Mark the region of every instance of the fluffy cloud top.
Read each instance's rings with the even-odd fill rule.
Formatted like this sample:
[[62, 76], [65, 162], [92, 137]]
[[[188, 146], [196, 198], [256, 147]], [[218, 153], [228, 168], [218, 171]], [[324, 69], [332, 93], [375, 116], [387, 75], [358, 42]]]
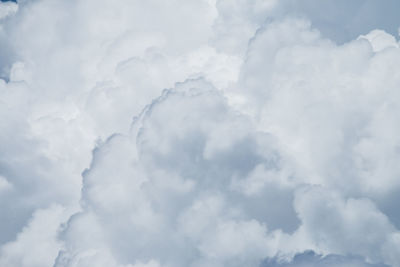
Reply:
[[219, 0], [127, 1], [86, 0], [82, 1], [23, 0], [0, 4], [0, 266], [37, 267], [81, 267], [92, 266], [123, 267], [316, 266], [400, 266], [399, 164], [400, 130], [400, 49], [396, 32], [400, 23], [394, 12], [397, 2], [357, 1]]

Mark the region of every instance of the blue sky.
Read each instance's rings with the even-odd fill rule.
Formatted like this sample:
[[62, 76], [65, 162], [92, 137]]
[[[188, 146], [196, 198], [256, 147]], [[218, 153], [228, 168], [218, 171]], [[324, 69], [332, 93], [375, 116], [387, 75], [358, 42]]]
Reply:
[[400, 10], [400, 2], [395, 0], [380, 1], [372, 0], [356, 0], [352, 1], [340, 0], [325, 0], [321, 1], [305, 0], [298, 1], [293, 0], [287, 1], [288, 9], [297, 14], [303, 14], [312, 20], [313, 24], [324, 34], [328, 37], [341, 42], [348, 41], [357, 37], [358, 35], [367, 33], [373, 29], [382, 29], [393, 35], [398, 35], [398, 25], [400, 25], [400, 18], [397, 11]]

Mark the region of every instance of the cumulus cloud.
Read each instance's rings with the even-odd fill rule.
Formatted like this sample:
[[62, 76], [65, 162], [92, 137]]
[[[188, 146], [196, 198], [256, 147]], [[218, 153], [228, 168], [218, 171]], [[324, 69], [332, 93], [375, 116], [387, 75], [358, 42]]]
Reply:
[[0, 19], [4, 19], [16, 13], [18, 9], [18, 5], [13, 2], [1, 2], [0, 5]]
[[8, 243], [1, 248], [0, 253], [0, 266], [52, 266], [54, 259], [57, 255], [61, 247], [61, 243], [57, 236], [59, 230], [60, 224], [65, 223], [68, 218], [68, 213], [64, 208], [59, 205], [53, 205], [46, 209], [35, 211], [27, 225], [22, 230], [18, 235], [15, 241]]
[[[279, 157], [274, 149], [270, 136], [256, 131], [247, 118], [231, 109], [221, 94], [210, 85], [200, 80], [194, 80], [179, 85], [174, 90], [166, 91], [148, 107], [135, 122], [129, 135], [115, 135], [95, 150], [91, 168], [85, 172], [82, 200], [84, 211], [71, 220], [64, 234], [68, 242], [67, 250], [60, 254], [57, 266], [68, 266], [77, 257], [95, 247], [115, 256], [117, 262], [154, 261], [164, 266], [227, 266], [257, 265], [262, 259], [275, 253], [275, 242], [282, 234], [280, 230], [270, 231], [267, 226], [269, 214], [281, 217], [273, 219], [284, 221], [286, 216], [295, 218], [294, 211], [281, 213], [275, 211], [267, 193], [271, 191], [270, 184], [283, 194], [289, 194], [290, 190], [268, 181], [259, 182], [259, 193], [244, 193], [241, 187], [234, 186], [235, 182], [245, 179], [258, 166], [263, 167], [263, 172], [278, 175], [284, 170]], [[81, 232], [80, 228], [99, 216], [104, 219], [96, 223], [101, 236], [100, 240], [97, 234]], [[281, 196], [281, 205], [291, 209], [291, 200]], [[86, 235], [84, 244], [74, 242], [78, 236]], [[96, 261], [95, 253], [90, 261]], [[74, 255], [72, 259], [66, 260], [69, 255]], [[263, 201], [265, 205], [256, 204]]]
[[399, 163], [399, 73], [400, 51], [397, 30], [400, 24], [396, 13], [397, 2], [357, 1], [226, 0], [122, 1], [91, 0], [81, 1], [19, 0], [0, 4], [0, 266], [52, 266], [56, 267], [113, 266], [117, 267], [206, 266], [400, 266]]

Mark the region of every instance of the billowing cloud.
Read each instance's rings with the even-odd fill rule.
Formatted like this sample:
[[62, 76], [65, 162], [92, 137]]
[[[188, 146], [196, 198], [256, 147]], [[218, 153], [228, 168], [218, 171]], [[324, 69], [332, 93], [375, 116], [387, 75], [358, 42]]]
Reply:
[[0, 141], [0, 266], [52, 266], [56, 267], [113, 266], [117, 267], [242, 266], [400, 266], [400, 214], [397, 207], [400, 189], [399, 175], [400, 51], [397, 30], [399, 25], [395, 2], [357, 1], [350, 3], [344, 1], [232, 0], [117, 1], [91, 0], [79, 1], [22, 0], [0, 3]]
[[[268, 135], [255, 130], [249, 119], [229, 107], [225, 99], [216, 89], [200, 80], [184, 82], [172, 90], [166, 91], [148, 107], [135, 122], [129, 135], [115, 135], [95, 150], [91, 168], [84, 173], [84, 183], [82, 199], [83, 212], [72, 218], [63, 236], [68, 240], [66, 250], [60, 254], [56, 266], [69, 266], [73, 262], [79, 266], [96, 262], [97, 254], [85, 254], [92, 249], [114, 255], [116, 262], [157, 262], [163, 266], [240, 266], [248, 264], [255, 265], [263, 259], [276, 253], [276, 242], [283, 233], [279, 230], [272, 231], [266, 225], [271, 221], [275, 226], [285, 224], [287, 219], [297, 220], [291, 205], [290, 189], [273, 182], [273, 176], [285, 175], [280, 157], [274, 149], [272, 138]], [[81, 231], [90, 220], [95, 220], [98, 234]], [[278, 203], [282, 207], [286, 206], [287, 212], [277, 212], [274, 206]], [[85, 243], [77, 242], [84, 235]], [[253, 180], [257, 180], [257, 186], [253, 189]], [[280, 198], [273, 201], [272, 193]], [[80, 264], [82, 256], [86, 264]], [[267, 216], [274, 214], [274, 218]]]

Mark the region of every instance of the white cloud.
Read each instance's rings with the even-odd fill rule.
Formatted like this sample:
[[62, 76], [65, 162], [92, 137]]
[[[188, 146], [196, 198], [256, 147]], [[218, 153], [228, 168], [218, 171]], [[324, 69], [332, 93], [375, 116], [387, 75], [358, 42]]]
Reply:
[[[74, 243], [84, 235], [85, 242], [67, 249], [62, 255], [78, 255], [97, 246], [103, 247], [114, 256], [117, 262], [129, 262], [154, 260], [165, 266], [226, 266], [258, 265], [265, 257], [274, 255], [281, 231], [268, 231], [266, 222], [257, 217], [267, 212], [270, 205], [266, 204], [258, 208], [251, 206], [255, 199], [240, 192], [230, 190], [233, 177], [241, 179], [257, 166], [262, 165], [267, 169], [274, 169], [278, 172], [282, 168], [267, 135], [255, 131], [246, 117], [230, 109], [223, 97], [217, 90], [201, 80], [194, 80], [179, 85], [175, 90], [167, 91], [149, 107], [135, 123], [129, 136], [115, 135], [95, 151], [91, 167], [84, 175], [83, 200], [84, 213], [69, 223], [65, 239]], [[96, 221], [101, 238], [96, 234], [78, 230], [85, 226], [89, 218]]]
[[12, 2], [1, 2], [0, 5], [0, 20], [3, 19], [8, 18], [6, 17], [11, 16], [13, 15], [17, 12], [18, 8], [18, 6], [16, 3]]
[[0, 266], [19, 266], [23, 267], [42, 266], [51, 266], [61, 247], [61, 243], [57, 238], [58, 229], [61, 223], [65, 223], [71, 212], [69, 212], [59, 205], [54, 205], [46, 209], [35, 211], [30, 221], [18, 235], [15, 241], [8, 243], [1, 248], [0, 253]]
[[[377, 208], [369, 199], [344, 199], [335, 192], [330, 191], [319, 188], [308, 188], [298, 191], [295, 202], [296, 209], [302, 222], [299, 232], [306, 231], [308, 237], [312, 239], [318, 249], [325, 253], [329, 253], [361, 255], [370, 262], [384, 262], [394, 266], [398, 265], [397, 261], [391, 261], [383, 256], [386, 252], [385, 243], [390, 242], [391, 236], [397, 235], [397, 231], [393, 225], [391, 225], [387, 217], [381, 212]], [[392, 248], [396, 254], [400, 253], [399, 248], [393, 247]]]
[[0, 176], [0, 192], [3, 191], [12, 189], [12, 185], [8, 182], [6, 178], [2, 176]]
[[[216, 0], [128, 1], [87, 0], [79, 1], [22, 0], [17, 3], [0, 3], [0, 175], [0, 266], [108, 266], [129, 267], [194, 266], [261, 266], [265, 263], [290, 266], [321, 263], [325, 266], [374, 266], [382, 263], [392, 266], [400, 265], [399, 239], [400, 215], [397, 209], [400, 170], [397, 162], [399, 155], [399, 41], [391, 34], [398, 28], [393, 0], [386, 3], [331, 1]], [[377, 10], [373, 23], [363, 23], [372, 10]], [[310, 249], [322, 255], [302, 253]]]
[[374, 51], [374, 52], [378, 52], [384, 49], [392, 47], [393, 48], [398, 48], [398, 44], [395, 37], [381, 30], [374, 30], [369, 33], [370, 34], [364, 35], [362, 35], [358, 38], [363, 38], [368, 40], [372, 46]]

